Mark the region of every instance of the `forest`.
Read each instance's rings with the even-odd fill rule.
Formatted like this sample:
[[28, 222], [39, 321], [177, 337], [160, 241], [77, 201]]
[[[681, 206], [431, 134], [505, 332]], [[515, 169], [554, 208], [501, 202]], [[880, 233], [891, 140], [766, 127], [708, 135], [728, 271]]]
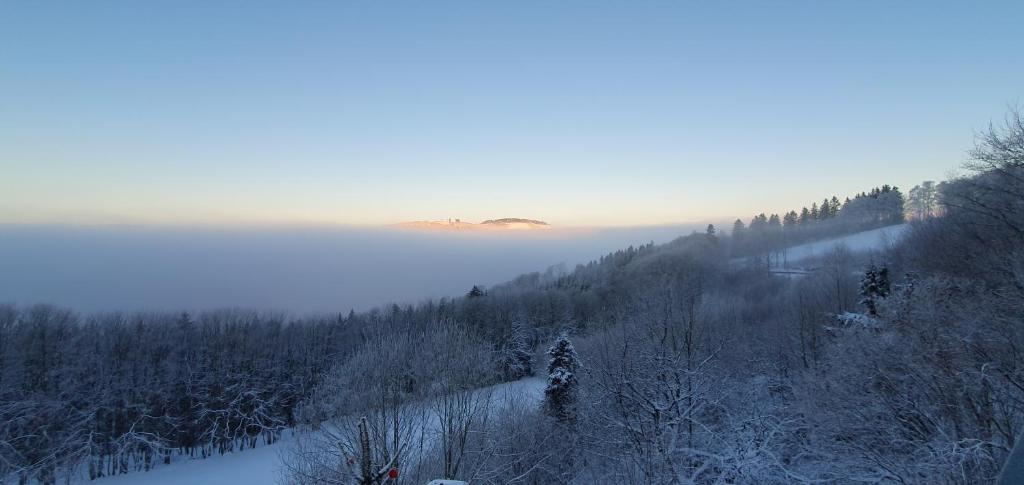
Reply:
[[[236, 309], [191, 314], [175, 312], [82, 314], [52, 305], [0, 305], [0, 476], [9, 482], [54, 484], [78, 473], [90, 478], [144, 472], [180, 456], [201, 458], [271, 444], [292, 432], [297, 444], [284, 458], [284, 483], [385, 483], [389, 470], [402, 466], [401, 483], [421, 483], [440, 477], [483, 483], [992, 483], [1024, 428], [1024, 119], [1013, 111], [1005, 122], [980, 135], [962, 174], [940, 184], [924, 182], [906, 193], [888, 184], [842, 199], [833, 195], [802, 209], [738, 220], [727, 234], [714, 227], [666, 243], [631, 246], [570, 270], [554, 268], [487, 288], [475, 286], [462, 296], [346, 313], [302, 317]], [[789, 246], [900, 223], [910, 225], [902, 239], [868, 254], [838, 248], [813, 260], [807, 274], [788, 278], [769, 271]], [[505, 402], [479, 389], [536, 375], [545, 380], [543, 402]]]

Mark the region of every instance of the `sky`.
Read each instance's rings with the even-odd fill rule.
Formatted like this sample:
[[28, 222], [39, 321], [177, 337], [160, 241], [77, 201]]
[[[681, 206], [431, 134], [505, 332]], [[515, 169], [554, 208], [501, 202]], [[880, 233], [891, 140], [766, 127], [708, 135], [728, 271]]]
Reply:
[[528, 217], [563, 226], [609, 226], [683, 223], [797, 208], [833, 194], [843, 196], [885, 183], [906, 187], [927, 179], [941, 180], [962, 163], [976, 133], [1022, 99], [1024, 2], [577, 2], [261, 2], [257, 1], [41, 2], [0, 0], [0, 223], [57, 224], [328, 224], [373, 225], [420, 219]]

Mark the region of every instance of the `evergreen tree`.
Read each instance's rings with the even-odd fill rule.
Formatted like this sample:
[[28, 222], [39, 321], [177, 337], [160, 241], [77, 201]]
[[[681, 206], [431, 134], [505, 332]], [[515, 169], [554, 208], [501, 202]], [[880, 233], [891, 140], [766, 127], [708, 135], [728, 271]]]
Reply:
[[800, 225], [804, 225], [811, 221], [813, 217], [811, 213], [807, 207], [803, 207], [801, 210], [798, 221]]
[[714, 225], [709, 223], [706, 229], [706, 235], [714, 237], [716, 234], [716, 229]]
[[819, 218], [819, 212], [818, 207], [816, 203], [812, 203], [812, 204], [809, 215], [811, 220], [818, 220]]
[[839, 214], [840, 210], [840, 202], [837, 196], [832, 196], [830, 203], [830, 217], [835, 217]]
[[865, 306], [869, 314], [873, 316], [877, 315], [877, 300], [883, 299], [889, 295], [891, 286], [887, 267], [883, 265], [880, 269], [875, 264], [871, 264], [865, 272], [860, 284], [860, 292], [861, 298], [860, 303]]
[[732, 236], [735, 238], [742, 238], [746, 228], [744, 223], [740, 219], [736, 219], [733, 226]]
[[788, 231], [792, 229], [797, 225], [799, 217], [795, 211], [791, 211], [786, 213], [784, 217], [782, 222], [784, 230]]
[[483, 289], [476, 285], [474, 285], [471, 290], [467, 293], [467, 297], [472, 298], [476, 298], [481, 297], [485, 295]]
[[888, 297], [891, 291], [891, 283], [887, 266], [883, 265], [878, 271], [878, 281], [876, 286], [880, 297], [884, 298]]
[[576, 375], [579, 365], [577, 355], [572, 344], [567, 335], [563, 332], [548, 351], [550, 358], [548, 369], [548, 377], [543, 406], [546, 414], [563, 423], [575, 421], [578, 382]]

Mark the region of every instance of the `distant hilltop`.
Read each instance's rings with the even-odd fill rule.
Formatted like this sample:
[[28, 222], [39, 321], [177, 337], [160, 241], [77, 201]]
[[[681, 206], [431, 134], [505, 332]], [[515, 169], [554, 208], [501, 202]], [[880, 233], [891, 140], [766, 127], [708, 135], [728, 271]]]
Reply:
[[517, 218], [500, 218], [502, 219], [485, 220], [479, 224], [503, 225], [522, 224], [542, 226], [549, 226], [549, 224], [543, 221], [529, 219]]
[[405, 222], [393, 224], [393, 227], [408, 229], [447, 230], [543, 230], [552, 228], [549, 224], [543, 221], [523, 218], [503, 218], [486, 220], [480, 223], [470, 223], [457, 218], [455, 219]]

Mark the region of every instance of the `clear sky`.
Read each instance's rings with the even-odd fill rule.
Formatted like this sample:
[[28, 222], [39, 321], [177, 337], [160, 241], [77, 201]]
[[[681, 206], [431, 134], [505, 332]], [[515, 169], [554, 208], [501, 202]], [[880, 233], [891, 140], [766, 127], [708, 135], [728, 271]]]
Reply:
[[1024, 87], [1024, 2], [637, 2], [514, 1], [416, 2], [95, 1], [49, 2], [0, 0], [0, 222], [59, 223], [387, 223], [414, 219], [528, 217], [563, 225], [657, 224], [741, 216], [764, 210], [782, 211], [834, 194], [842, 196], [886, 182], [902, 186], [945, 176], [962, 162], [976, 131], [1020, 101]]

